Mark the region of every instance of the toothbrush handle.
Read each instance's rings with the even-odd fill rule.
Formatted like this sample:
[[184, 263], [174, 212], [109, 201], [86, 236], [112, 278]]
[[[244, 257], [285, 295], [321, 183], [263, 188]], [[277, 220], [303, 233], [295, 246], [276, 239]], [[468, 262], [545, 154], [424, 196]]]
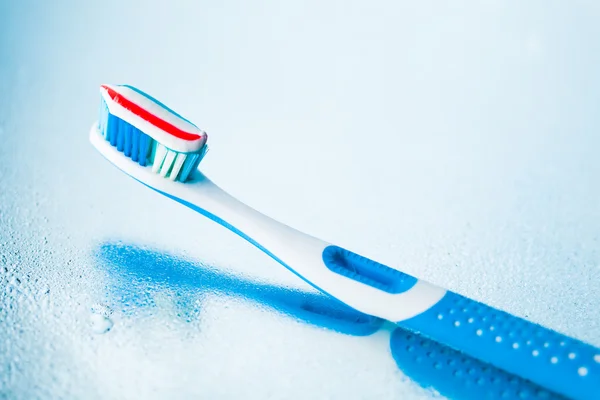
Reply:
[[[455, 294], [339, 247], [305, 234], [269, 218], [232, 197], [199, 172], [190, 183], [175, 184], [133, 163], [119, 166], [134, 178], [160, 193], [200, 213], [244, 238], [317, 289], [366, 314], [397, 322], [399, 326], [421, 332], [424, 336], [557, 392], [578, 399], [591, 399], [600, 393], [600, 350], [542, 327]], [[110, 160], [118, 160], [121, 155], [102, 139], [98, 139], [92, 134], [92, 140]]]
[[[594, 347], [551, 330], [449, 291], [445, 291], [435, 302], [431, 303], [432, 297], [426, 297], [417, 285], [427, 284], [408, 275], [336, 246], [328, 246], [323, 252], [323, 261], [328, 269], [363, 284], [360, 296], [372, 296], [373, 288], [388, 294], [387, 307], [376, 309], [381, 313], [376, 315], [396, 322], [399, 326], [419, 333], [432, 340], [558, 393], [574, 399], [598, 399], [600, 394], [600, 350]], [[412, 306], [423, 307], [421, 312], [402, 318], [395, 318], [391, 308], [399, 307], [405, 309]], [[350, 296], [343, 297], [341, 292], [337, 297], [343, 301], [352, 300]]]
[[445, 344], [462, 352], [559, 393], [574, 399], [597, 399], [600, 394], [600, 350], [594, 347], [551, 330], [448, 291], [445, 296], [434, 306], [418, 316], [396, 323], [400, 326], [418, 332], [435, 341]]

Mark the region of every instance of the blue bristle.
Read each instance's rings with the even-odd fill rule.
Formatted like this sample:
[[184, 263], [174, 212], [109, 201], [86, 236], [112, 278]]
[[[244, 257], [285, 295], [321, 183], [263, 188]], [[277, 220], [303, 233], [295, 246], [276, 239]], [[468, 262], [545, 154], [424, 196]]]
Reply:
[[149, 148], [153, 140], [148, 136], [132, 125], [118, 117], [110, 113], [105, 102], [102, 100], [99, 121], [99, 127], [100, 131], [108, 141], [126, 156], [137, 162], [142, 166], [146, 166]]
[[150, 137], [140, 132], [140, 141], [138, 157], [138, 161], [141, 166], [146, 166], [147, 162], [148, 149], [150, 142]]
[[137, 162], [139, 157], [139, 147], [140, 131], [136, 129], [132, 129], [132, 133], [131, 135], [132, 141], [131, 152], [131, 156], [132, 160]]
[[124, 137], [124, 145], [123, 152], [125, 156], [130, 157], [131, 155], [131, 144], [133, 131], [136, 129], [132, 126], [130, 125], [126, 127]]
[[197, 162], [196, 169], [201, 161], [202, 161], [209, 149], [208, 145], [205, 142], [205, 144], [201, 150], [199, 154], [199, 158]]
[[120, 120], [119, 127], [117, 134], [117, 150], [121, 151], [122, 152], [124, 148], [124, 138], [128, 129], [128, 124], [126, 123], [122, 120]]
[[118, 132], [120, 127], [119, 118], [111, 114], [109, 114], [108, 119], [108, 124], [107, 128], [108, 136], [108, 140], [110, 141], [111, 145], [116, 146], [117, 142]]
[[198, 155], [194, 161], [192, 166], [192, 170], [196, 170], [198, 167], [202, 159], [201, 155]]

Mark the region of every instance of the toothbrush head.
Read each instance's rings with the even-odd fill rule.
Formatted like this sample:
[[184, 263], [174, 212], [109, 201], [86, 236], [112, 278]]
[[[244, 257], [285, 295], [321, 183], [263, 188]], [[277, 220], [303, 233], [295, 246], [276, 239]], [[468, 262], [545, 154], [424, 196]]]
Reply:
[[124, 155], [143, 167], [150, 166], [152, 172], [170, 180], [185, 182], [201, 161], [207, 150], [207, 134], [189, 121], [149, 95], [129, 85], [105, 85], [100, 86], [101, 100], [97, 133]]

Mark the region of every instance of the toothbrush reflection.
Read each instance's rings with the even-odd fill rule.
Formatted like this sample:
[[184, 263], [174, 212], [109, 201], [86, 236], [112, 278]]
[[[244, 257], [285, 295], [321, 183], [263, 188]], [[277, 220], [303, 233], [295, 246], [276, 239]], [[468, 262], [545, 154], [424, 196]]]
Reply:
[[[196, 293], [215, 293], [239, 298], [268, 308], [283, 315], [294, 318], [305, 323], [345, 334], [360, 336], [369, 335], [379, 330], [384, 321], [378, 318], [363, 314], [327, 296], [258, 282], [231, 275], [200, 263], [195, 263], [150, 249], [115, 242], [102, 244], [97, 253], [98, 258], [105, 267], [110, 269], [111, 276], [125, 276], [122, 284], [111, 288], [111, 297], [118, 299], [121, 305], [129, 305], [137, 307], [156, 306], [153, 292], [169, 289], [177, 293], [191, 289]], [[183, 314], [193, 314], [195, 307], [185, 295], [176, 295], [179, 308]], [[132, 282], [141, 280], [143, 287], [132, 291]]]

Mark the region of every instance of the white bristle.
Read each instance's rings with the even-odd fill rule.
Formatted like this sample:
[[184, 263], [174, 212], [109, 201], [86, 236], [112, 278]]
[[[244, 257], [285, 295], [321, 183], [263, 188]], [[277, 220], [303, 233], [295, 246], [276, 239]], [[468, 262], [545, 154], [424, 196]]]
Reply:
[[171, 170], [170, 177], [169, 177], [172, 181], [176, 180], [177, 177], [187, 157], [188, 156], [184, 153], [178, 153], [172, 168]]
[[99, 122], [99, 126], [101, 134], [103, 135], [106, 140], [107, 138], [107, 133], [108, 113], [108, 109], [106, 103], [103, 101], [101, 101], [100, 109]]
[[175, 160], [177, 153], [171, 150], [167, 149], [167, 153], [160, 171], [160, 174], [162, 177], [166, 177], [168, 173], [171, 169], [172, 165]]
[[157, 143], [154, 151], [152, 163], [153, 163], [152, 167], [152, 171], [155, 173], [159, 171], [162, 166], [165, 157], [167, 153], [167, 149], [166, 147], [162, 145]]

